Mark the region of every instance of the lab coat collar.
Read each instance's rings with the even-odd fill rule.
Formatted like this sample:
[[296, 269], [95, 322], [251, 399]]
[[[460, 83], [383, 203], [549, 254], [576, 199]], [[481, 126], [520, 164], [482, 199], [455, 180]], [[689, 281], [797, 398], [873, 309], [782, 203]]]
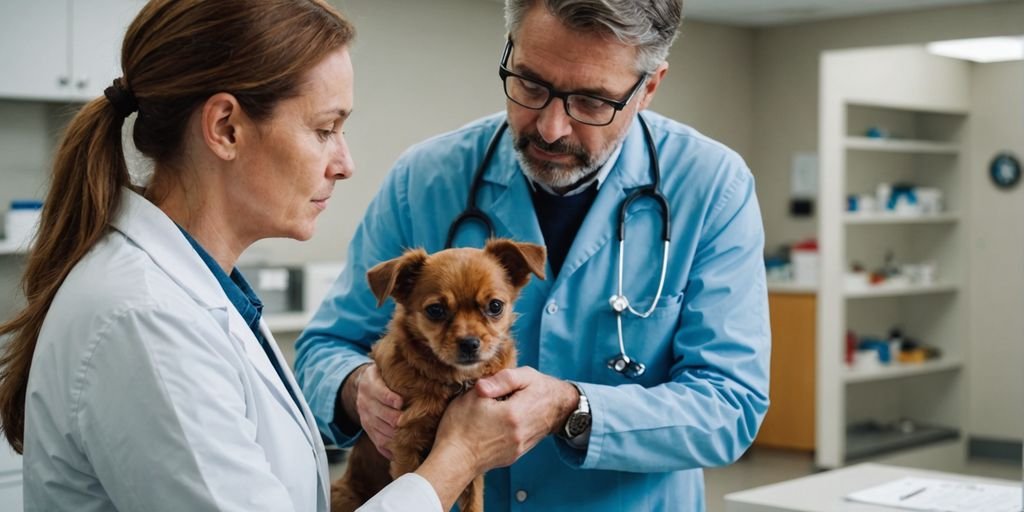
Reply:
[[[173, 221], [165, 213], [133, 190], [123, 188], [120, 209], [111, 223], [114, 228], [123, 234], [148, 254], [159, 267], [202, 307], [212, 312], [232, 339], [241, 344], [247, 356], [275, 397], [299, 424], [304, 434], [317, 455], [321, 484], [324, 489], [329, 489], [324, 450], [309, 408], [303, 403], [300, 412], [252, 331], [238, 312], [230, 303], [219, 283]], [[261, 319], [261, 331], [273, 349], [274, 355], [284, 368], [287, 364], [265, 322]], [[300, 396], [299, 388], [289, 372], [285, 372], [288, 383]]]

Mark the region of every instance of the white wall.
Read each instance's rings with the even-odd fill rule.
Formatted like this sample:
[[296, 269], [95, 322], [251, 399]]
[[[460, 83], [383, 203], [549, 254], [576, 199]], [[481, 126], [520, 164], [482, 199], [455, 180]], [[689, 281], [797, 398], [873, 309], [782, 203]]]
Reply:
[[970, 192], [971, 216], [969, 236], [971, 300], [971, 339], [970, 430], [973, 436], [1019, 441], [1024, 430], [1024, 374], [1021, 370], [1024, 359], [1024, 225], [1024, 183], [1008, 191], [996, 188], [989, 179], [988, 164], [999, 151], [1009, 150], [1024, 160], [1024, 63], [1018, 62], [975, 65], [973, 70], [970, 148]]

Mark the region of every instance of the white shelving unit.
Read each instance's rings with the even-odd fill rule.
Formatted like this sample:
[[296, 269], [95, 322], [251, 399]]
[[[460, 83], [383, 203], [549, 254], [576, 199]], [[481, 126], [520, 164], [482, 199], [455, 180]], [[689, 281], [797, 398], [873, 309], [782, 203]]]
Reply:
[[855, 136], [850, 136], [845, 138], [845, 145], [848, 150], [858, 150], [888, 152], [907, 152], [923, 154], [949, 154], [954, 155], [960, 153], [960, 144], [956, 143], [937, 142], [928, 140], [896, 139], [884, 139]]
[[[967, 371], [967, 291], [962, 285], [966, 271], [966, 227], [959, 212], [967, 211], [964, 145], [970, 99], [968, 63], [929, 55], [919, 46], [825, 52], [821, 60], [819, 147], [821, 157], [819, 239], [822, 262], [818, 307], [816, 407], [816, 465], [832, 469], [860, 459], [896, 460], [905, 465], [955, 468], [966, 456]], [[846, 333], [885, 339], [892, 328], [939, 350], [940, 357], [926, 362], [850, 368], [845, 361]], [[847, 212], [847, 196], [873, 194], [879, 183], [920, 185], [942, 190], [944, 212], [925, 215]], [[893, 282], [855, 286], [847, 284], [846, 273], [854, 262], [870, 269], [881, 267], [888, 252], [900, 263], [934, 262], [937, 269], [933, 283]], [[880, 139], [862, 136], [871, 126], [887, 130], [892, 137]]]
[[847, 369], [843, 375], [844, 381], [848, 384], [852, 383], [876, 381], [921, 375], [960, 370], [964, 363], [960, 358], [952, 357], [946, 357], [941, 359], [922, 363], [897, 364], [864, 370], [858, 369]]
[[849, 225], [870, 224], [931, 224], [954, 223], [959, 222], [960, 215], [954, 212], [946, 212], [937, 214], [917, 215], [884, 214], [878, 213], [847, 213], [843, 219], [845, 223]]

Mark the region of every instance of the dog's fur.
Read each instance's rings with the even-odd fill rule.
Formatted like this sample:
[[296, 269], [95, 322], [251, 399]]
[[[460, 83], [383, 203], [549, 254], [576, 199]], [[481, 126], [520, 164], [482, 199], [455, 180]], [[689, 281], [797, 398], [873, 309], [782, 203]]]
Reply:
[[[479, 379], [516, 365], [516, 348], [509, 331], [515, 317], [511, 306], [533, 273], [543, 280], [546, 252], [543, 246], [499, 239], [489, 241], [484, 249], [459, 248], [446, 250], [430, 255], [420, 249], [408, 251], [400, 257], [375, 266], [367, 274], [370, 287], [381, 306], [389, 296], [396, 300], [396, 309], [385, 336], [374, 345], [371, 354], [386, 385], [404, 399], [404, 409], [395, 436], [390, 445], [394, 460], [389, 463], [378, 451], [367, 435], [360, 437], [351, 453], [345, 474], [332, 485], [332, 512], [355, 510], [394, 479], [419, 467], [433, 444], [437, 427], [449, 402]], [[483, 511], [483, 476], [478, 476], [463, 492], [458, 501], [462, 512]], [[494, 314], [494, 300], [502, 303], [500, 314]]]

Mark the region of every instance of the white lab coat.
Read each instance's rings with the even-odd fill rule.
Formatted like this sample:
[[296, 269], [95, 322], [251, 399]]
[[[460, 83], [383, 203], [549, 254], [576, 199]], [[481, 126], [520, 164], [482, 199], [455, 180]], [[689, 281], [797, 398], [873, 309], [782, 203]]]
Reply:
[[[168, 217], [144, 198], [126, 189], [113, 228], [67, 277], [47, 314], [33, 359], [27, 394], [24, 465], [26, 511], [287, 511], [328, 511], [329, 476], [322, 443], [308, 406], [297, 408], [259, 343], [201, 259]], [[288, 368], [264, 323], [261, 328], [283, 368]], [[290, 371], [285, 371], [287, 382], [301, 396]]]

